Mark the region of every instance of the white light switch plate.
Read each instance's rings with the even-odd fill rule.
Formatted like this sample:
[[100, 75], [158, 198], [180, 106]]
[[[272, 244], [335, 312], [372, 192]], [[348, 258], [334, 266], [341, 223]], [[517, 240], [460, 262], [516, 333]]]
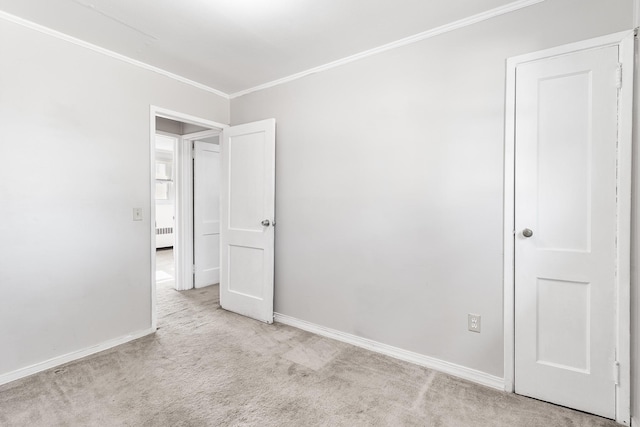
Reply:
[[142, 212], [142, 208], [133, 208], [133, 220], [136, 221], [142, 221], [143, 219]]

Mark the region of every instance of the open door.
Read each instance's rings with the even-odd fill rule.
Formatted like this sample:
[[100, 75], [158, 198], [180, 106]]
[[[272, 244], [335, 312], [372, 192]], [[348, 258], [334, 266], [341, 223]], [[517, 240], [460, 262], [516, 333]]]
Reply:
[[275, 118], [227, 128], [222, 133], [221, 149], [221, 254], [220, 301], [222, 308], [268, 323], [273, 323], [274, 265], [275, 186]]
[[220, 278], [220, 151], [219, 145], [202, 141], [194, 141], [194, 173], [193, 177], [194, 211], [194, 287], [199, 288], [219, 283]]

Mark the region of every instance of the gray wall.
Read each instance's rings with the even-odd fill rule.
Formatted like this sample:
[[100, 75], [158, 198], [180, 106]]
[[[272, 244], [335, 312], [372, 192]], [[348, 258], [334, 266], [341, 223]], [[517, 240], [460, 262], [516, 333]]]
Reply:
[[161, 117], [156, 117], [156, 130], [169, 133], [176, 135], [181, 135], [183, 130], [184, 123]]
[[[541, 4], [304, 78], [231, 100], [231, 116], [233, 125], [271, 117], [277, 119], [277, 217], [275, 306], [276, 312], [503, 377], [503, 279], [502, 275], [504, 106], [505, 61], [508, 57], [632, 28], [632, 2], [627, 0], [548, 0]], [[482, 334], [467, 332], [467, 313], [482, 314]]]
[[[631, 28], [631, 0], [547, 0], [543, 4], [231, 101], [233, 124], [274, 117], [278, 120], [277, 170], [276, 311], [502, 377], [502, 161], [504, 113], [504, 65], [507, 57]], [[0, 79], [0, 235], [4, 244], [0, 246], [0, 344], [0, 375], [150, 327], [149, 104], [225, 123], [229, 121], [229, 102], [217, 96], [37, 32], [0, 20], [0, 55], [4, 64]], [[483, 334], [466, 332], [466, 313], [483, 315]], [[131, 222], [131, 208], [144, 207], [145, 221]]]
[[[2, 242], [0, 246], [0, 376], [34, 364], [151, 328], [151, 316], [150, 151], [150, 104], [223, 123], [229, 121], [229, 102], [221, 97], [50, 36], [0, 20], [0, 57], [3, 61], [0, 76], [0, 161], [0, 234]], [[132, 222], [133, 207], [143, 207], [144, 221]]]
[[207, 128], [195, 125], [189, 123], [185, 123], [161, 117], [156, 118], [156, 130], [164, 132], [171, 133], [177, 135], [183, 135], [202, 131], [207, 130]]

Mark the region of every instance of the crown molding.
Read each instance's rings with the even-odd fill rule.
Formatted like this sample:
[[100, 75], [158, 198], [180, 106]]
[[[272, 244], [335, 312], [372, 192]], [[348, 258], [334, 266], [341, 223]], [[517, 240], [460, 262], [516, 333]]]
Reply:
[[[502, 15], [522, 9], [546, 1], [544, 0], [517, 0], [505, 5], [483, 12], [386, 44], [322, 65], [269, 82], [230, 94], [224, 92], [173, 73], [82, 40], [0, 10], [0, 18], [91, 50], [138, 67], [163, 75], [172, 79], [208, 92], [213, 93], [226, 99], [233, 99], [254, 92], [276, 86], [302, 78], [306, 76], [334, 68], [380, 53], [424, 40]], [[634, 0], [635, 10], [634, 17], [638, 17], [640, 0]]]
[[63, 33], [33, 22], [2, 11], [0, 11], [0, 19], [14, 23], [53, 37], [63, 40], [113, 58], [147, 70], [151, 71], [180, 82], [211, 93], [215, 94], [229, 100], [228, 94], [216, 89], [162, 69], [93, 44]]
[[461, 19], [399, 40], [386, 44], [313, 68], [279, 79], [244, 90], [230, 94], [228, 98], [233, 99], [251, 93], [293, 81], [307, 76], [334, 68], [386, 51], [411, 44], [484, 21], [498, 16], [512, 12], [543, 2], [544, 0], [518, 0], [502, 6]]

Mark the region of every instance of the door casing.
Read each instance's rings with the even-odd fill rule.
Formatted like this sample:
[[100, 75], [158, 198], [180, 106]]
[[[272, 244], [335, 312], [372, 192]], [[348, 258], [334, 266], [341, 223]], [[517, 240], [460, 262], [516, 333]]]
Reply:
[[504, 391], [515, 392], [515, 242], [514, 238], [515, 232], [515, 145], [516, 67], [526, 62], [564, 55], [583, 50], [619, 45], [622, 68], [622, 84], [619, 92], [618, 105], [618, 163], [617, 248], [617, 272], [616, 279], [617, 307], [617, 355], [620, 366], [619, 380], [616, 389], [616, 421], [629, 426], [631, 417], [630, 410], [631, 352], [630, 333], [631, 321], [630, 298], [631, 280], [631, 206], [632, 184], [632, 145], [634, 40], [635, 36], [633, 31], [626, 31], [511, 58], [507, 59], [506, 82], [504, 174], [504, 248], [503, 252], [504, 308]]
[[176, 290], [186, 290], [194, 288], [194, 272], [193, 267], [195, 263], [194, 244], [194, 213], [193, 180], [194, 175], [193, 162], [193, 141], [221, 134], [221, 129], [211, 129], [181, 136], [179, 143], [178, 165], [177, 169], [176, 222], [176, 244], [174, 253], [176, 265]]
[[[210, 170], [219, 180], [221, 175], [220, 166], [220, 143], [206, 142], [206, 138], [195, 138], [189, 144], [193, 149], [193, 187], [193, 216], [193, 248], [193, 274], [189, 289], [209, 286], [220, 282], [220, 256], [217, 257], [217, 266], [211, 266], [210, 259], [216, 259], [211, 252], [215, 246], [220, 252], [220, 216], [218, 216], [218, 228], [217, 233], [212, 232], [210, 227], [214, 227], [210, 221], [207, 226], [204, 225], [206, 200], [217, 199], [220, 203], [220, 184], [211, 186], [211, 183], [207, 184], [203, 175], [205, 170]], [[211, 163], [211, 157], [207, 163], [204, 152], [216, 153], [217, 159], [212, 162], [218, 162], [217, 166]], [[218, 244], [211, 244], [211, 239], [216, 240], [212, 235], [217, 235]], [[202, 236], [205, 228], [208, 230], [207, 237]], [[210, 195], [215, 195], [215, 191], [219, 192], [215, 198]], [[217, 214], [220, 215], [220, 209]]]

